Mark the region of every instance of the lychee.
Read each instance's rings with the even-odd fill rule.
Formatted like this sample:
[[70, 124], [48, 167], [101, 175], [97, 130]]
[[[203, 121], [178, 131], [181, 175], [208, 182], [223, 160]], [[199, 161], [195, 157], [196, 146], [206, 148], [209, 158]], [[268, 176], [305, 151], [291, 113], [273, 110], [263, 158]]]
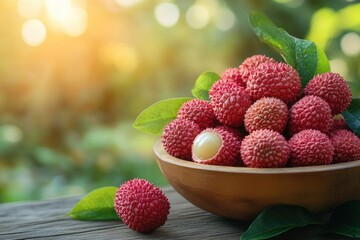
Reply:
[[119, 187], [116, 193], [114, 201], [114, 207], [116, 212], [125, 224], [131, 229], [138, 232], [150, 232], [165, 224], [170, 208], [170, 204], [167, 198], [160, 188], [156, 187], [145, 179], [134, 179], [126, 182]]
[[327, 102], [325, 102], [322, 98], [315, 96], [306, 96], [302, 98], [291, 107], [289, 113], [289, 130], [292, 135], [306, 129], [315, 129], [320, 131], [324, 133], [328, 133], [332, 125], [332, 119], [331, 110]]
[[243, 80], [242, 77], [241, 70], [240, 72], [239, 68], [227, 68], [221, 75], [221, 79], [225, 80], [226, 81], [232, 81], [240, 85], [241, 86], [246, 87], [246, 85]]
[[262, 55], [253, 55], [253, 56], [246, 58], [238, 68], [239, 68], [241, 74], [241, 78], [245, 85], [246, 85], [247, 82], [250, 75], [250, 72], [262, 63], [267, 62], [271, 62], [275, 63], [276, 61], [272, 58]]
[[191, 148], [193, 141], [197, 135], [201, 132], [199, 125], [190, 120], [184, 119], [175, 119], [165, 126], [162, 136], [162, 142], [163, 146], [167, 153], [175, 157], [180, 158], [186, 160], [191, 160]]
[[351, 130], [350, 129], [345, 120], [341, 115], [336, 115], [335, 117], [334, 115], [333, 122], [330, 132], [337, 130], [343, 129], [347, 130]]
[[234, 82], [226, 81], [221, 79], [213, 84], [213, 85], [209, 91], [210, 102], [213, 107], [214, 113], [219, 122], [225, 125], [232, 127], [238, 127], [243, 125], [244, 116], [246, 111], [250, 106], [252, 104], [252, 100], [249, 94], [245, 90], [244, 88]]
[[192, 155], [193, 161], [198, 163], [212, 165], [233, 166], [238, 163], [240, 153], [239, 152], [241, 142], [240, 141], [235, 133], [224, 128], [209, 128], [202, 131], [195, 139], [192, 146]]
[[334, 147], [334, 163], [347, 162], [356, 160], [360, 160], [360, 139], [352, 132], [351, 131], [342, 129], [343, 130], [337, 130], [331, 133], [330, 135], [330, 139]]
[[177, 116], [177, 118], [190, 120], [198, 124], [202, 130], [203, 129], [214, 126], [217, 124], [217, 120], [214, 114], [213, 108], [212, 108], [211, 104], [207, 101], [199, 99], [193, 99], [184, 103], [179, 110]]
[[250, 72], [249, 78], [247, 82], [247, 89], [254, 100], [260, 99], [264, 97], [274, 97], [282, 100], [287, 104], [294, 102], [297, 98], [301, 90], [301, 81], [299, 75], [296, 70], [289, 65], [284, 63], [270, 62], [266, 62], [261, 64]]
[[249, 135], [244, 138], [241, 144], [241, 156], [242, 160], [247, 167], [264, 168], [269, 168], [284, 167], [288, 160], [290, 152], [290, 148], [287, 142], [283, 136], [279, 133], [272, 130], [264, 129], [253, 131], [250, 135]]
[[233, 133], [241, 143], [242, 139], [243, 141], [244, 135], [241, 131], [240, 129], [234, 128], [229, 127], [224, 125], [219, 125], [215, 127], [215, 129], [219, 129]]
[[246, 130], [250, 133], [256, 130], [264, 129], [268, 129], [276, 131], [280, 133], [283, 132], [287, 124], [288, 118], [288, 110], [287, 106], [284, 102], [276, 98], [266, 97], [258, 100], [250, 106], [250, 107], [246, 112], [244, 122]]
[[289, 144], [291, 149], [290, 158], [290, 165], [295, 166], [302, 166], [323, 165], [332, 163], [333, 159], [334, 152], [334, 148], [330, 140], [327, 135], [317, 130], [308, 129], [300, 132], [296, 134], [289, 140]]
[[329, 72], [317, 75], [308, 83], [304, 90], [304, 95], [314, 95], [323, 98], [329, 105], [332, 111], [332, 115], [338, 114], [342, 112], [350, 105], [351, 99], [351, 92], [349, 86], [344, 78], [340, 75], [336, 73]]

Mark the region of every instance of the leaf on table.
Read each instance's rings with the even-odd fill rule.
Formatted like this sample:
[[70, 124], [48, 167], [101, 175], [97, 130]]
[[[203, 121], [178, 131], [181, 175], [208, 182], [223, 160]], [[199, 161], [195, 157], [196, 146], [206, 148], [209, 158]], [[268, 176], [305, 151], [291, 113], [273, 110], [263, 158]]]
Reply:
[[220, 77], [219, 75], [213, 72], [204, 72], [196, 79], [195, 84], [192, 90], [192, 95], [197, 98], [204, 100], [209, 100], [209, 91], [214, 82], [216, 82]]
[[160, 101], [153, 104], [147, 108], [142, 112], [139, 115], [134, 122], [133, 127], [143, 132], [156, 135], [161, 135], [164, 127], [172, 120], [176, 118], [178, 111], [183, 104], [184, 103], [192, 99], [193, 98], [187, 97], [182, 98], [173, 98], [165, 100]]
[[360, 200], [354, 200], [345, 203], [336, 208], [333, 212], [330, 219], [329, 223], [324, 227], [324, 231], [328, 233], [334, 233], [350, 237], [356, 238], [360, 238]]
[[267, 239], [278, 235], [289, 230], [294, 228], [301, 227], [312, 224], [319, 224], [319, 222], [313, 218], [310, 212], [306, 209], [298, 206], [286, 205], [275, 205], [266, 209], [258, 215], [249, 227], [243, 234], [240, 239], [243, 240], [256, 240]]
[[71, 210], [68, 214], [72, 218], [80, 220], [120, 220], [120, 219], [116, 212], [114, 208], [114, 200], [117, 189], [116, 187], [105, 187], [94, 190], [81, 199]]
[[261, 13], [255, 11], [249, 14], [249, 21], [253, 30], [260, 40], [268, 45], [278, 52], [284, 59], [287, 63], [297, 70], [301, 78], [303, 88], [311, 80], [314, 75], [321, 73], [330, 71], [330, 66], [326, 56], [322, 49], [318, 48], [315, 43], [308, 40], [300, 39], [293, 36], [288, 33], [283, 29], [276, 26], [268, 17]]
[[350, 105], [342, 114], [347, 124], [354, 133], [359, 137], [360, 137], [360, 99], [358, 98], [354, 99], [353, 98]]

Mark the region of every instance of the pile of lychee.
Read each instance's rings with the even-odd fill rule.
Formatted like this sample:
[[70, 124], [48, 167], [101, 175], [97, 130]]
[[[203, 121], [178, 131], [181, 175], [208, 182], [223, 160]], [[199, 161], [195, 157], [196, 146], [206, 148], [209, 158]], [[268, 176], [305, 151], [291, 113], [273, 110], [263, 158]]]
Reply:
[[164, 127], [162, 138], [162, 144], [167, 153], [177, 158], [203, 164], [265, 168], [310, 166], [346, 162], [360, 159], [360, 139], [350, 130], [341, 114], [351, 104], [351, 91], [345, 79], [340, 74], [329, 72], [316, 75], [302, 89], [301, 80], [297, 71], [289, 65], [262, 55], [255, 55], [248, 58], [238, 67], [226, 69], [212, 86], [209, 91], [209, 101], [195, 98], [184, 103], [178, 111], [177, 118]]

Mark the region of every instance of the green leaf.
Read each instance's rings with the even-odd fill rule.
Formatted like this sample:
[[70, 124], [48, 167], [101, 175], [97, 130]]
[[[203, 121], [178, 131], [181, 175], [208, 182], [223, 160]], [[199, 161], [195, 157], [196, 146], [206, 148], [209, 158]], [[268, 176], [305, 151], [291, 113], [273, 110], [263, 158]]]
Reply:
[[278, 52], [284, 59], [287, 63], [297, 70], [301, 78], [303, 87], [310, 81], [315, 74], [326, 72], [330, 71], [329, 63], [324, 52], [312, 42], [307, 40], [297, 38], [289, 34], [283, 29], [278, 27], [267, 17], [263, 14], [258, 12], [252, 12], [249, 16], [249, 21], [253, 30], [260, 40], [268, 45]]
[[333, 212], [330, 219], [329, 223], [324, 228], [325, 232], [330, 233], [334, 233], [350, 237], [356, 238], [360, 238], [360, 200], [353, 200], [355, 201], [350, 201], [343, 204], [336, 208]]
[[80, 220], [118, 220], [120, 219], [114, 209], [114, 200], [117, 189], [116, 187], [104, 187], [95, 190], [91, 192], [81, 199], [72, 209], [68, 214], [72, 218]]
[[156, 135], [161, 135], [164, 127], [172, 120], [176, 118], [178, 110], [179, 110], [183, 103], [192, 99], [193, 98], [186, 97], [184, 98], [174, 98], [160, 101], [155, 103], [147, 108], [142, 112], [140, 114], [136, 119], [133, 125], [133, 127], [143, 132]]
[[198, 77], [192, 90], [192, 95], [197, 98], [205, 100], [209, 100], [209, 93], [208, 95], [209, 90], [213, 84], [213, 83], [217, 81], [220, 77], [219, 75], [213, 72], [204, 72]]
[[347, 124], [354, 133], [359, 137], [360, 137], [360, 99], [358, 98], [354, 99], [353, 98], [350, 105], [342, 114]]
[[243, 234], [240, 239], [243, 240], [256, 240], [267, 239], [276, 236], [293, 228], [306, 226], [312, 224], [320, 224], [313, 217], [307, 209], [301, 207], [289, 205], [275, 205], [266, 209], [257, 216], [257, 217]]

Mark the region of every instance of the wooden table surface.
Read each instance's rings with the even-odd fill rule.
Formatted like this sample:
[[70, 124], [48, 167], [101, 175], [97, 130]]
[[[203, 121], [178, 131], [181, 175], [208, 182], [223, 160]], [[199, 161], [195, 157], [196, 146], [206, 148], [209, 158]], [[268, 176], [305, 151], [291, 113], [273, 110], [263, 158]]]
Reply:
[[[69, 218], [66, 214], [82, 196], [77, 196], [50, 200], [46, 200], [30, 202], [21, 202], [0, 204], [0, 240], [31, 239], [72, 239], [81, 240], [100, 239], [104, 240], [111, 239], [220, 239], [225, 240], [240, 239], [241, 234], [248, 228], [248, 223], [226, 219], [204, 211], [194, 206], [188, 202], [172, 189], [169, 187], [164, 189], [165, 194], [168, 196], [171, 206], [170, 214], [165, 225], [153, 232], [145, 234], [137, 233], [127, 228], [127, 226], [120, 221], [80, 221]], [[309, 227], [311, 228], [293, 230], [273, 239], [281, 240], [290, 239], [352, 239], [338, 236], [316, 236], [320, 229], [317, 227]]]

